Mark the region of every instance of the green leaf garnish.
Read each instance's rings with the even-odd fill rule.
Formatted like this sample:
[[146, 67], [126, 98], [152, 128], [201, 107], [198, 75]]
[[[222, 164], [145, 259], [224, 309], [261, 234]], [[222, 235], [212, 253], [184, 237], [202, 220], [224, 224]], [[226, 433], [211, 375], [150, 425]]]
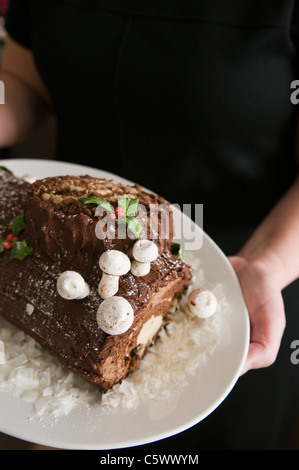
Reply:
[[118, 206], [122, 208], [123, 212], [123, 216], [117, 219], [118, 224], [126, 224], [128, 228], [134, 235], [138, 239], [139, 239], [142, 227], [138, 221], [134, 216], [138, 213], [138, 207], [139, 199], [131, 199], [124, 197], [118, 197]]
[[127, 216], [136, 215], [138, 211], [138, 209], [139, 199], [129, 199], [129, 202], [127, 210]]
[[0, 252], [1, 254], [4, 250], [4, 243], [7, 241], [4, 239], [0, 239]]
[[[138, 211], [138, 207], [139, 199], [131, 199], [124, 197], [118, 197], [118, 205], [122, 210], [123, 216], [117, 218], [117, 224], [126, 224], [128, 228], [134, 235], [138, 240], [139, 238], [142, 227], [138, 221], [134, 216]], [[79, 198], [79, 201], [85, 204], [95, 204], [99, 205], [109, 212], [114, 214], [115, 212], [114, 208], [109, 202], [99, 198], [95, 196], [91, 196], [87, 198]]]
[[13, 174], [11, 170], [10, 171], [7, 167], [3, 166], [0, 166], [0, 170], [1, 169], [11, 174]]
[[124, 215], [129, 216], [136, 215], [138, 211], [138, 207], [139, 199], [131, 199], [124, 197], [119, 197], [118, 200], [118, 206], [122, 208], [123, 210]]
[[128, 199], [124, 197], [119, 197], [118, 200], [118, 206], [121, 207], [122, 210], [124, 215], [126, 215], [127, 211], [127, 203]]
[[20, 214], [20, 215], [14, 218], [11, 222], [9, 226], [10, 229], [15, 236], [17, 236], [20, 232], [24, 230], [25, 228], [24, 214]]
[[184, 260], [183, 249], [181, 244], [173, 242], [171, 246], [171, 253], [177, 256], [179, 259]]
[[117, 220], [118, 224], [126, 224], [129, 230], [133, 233], [137, 240], [138, 239], [139, 239], [142, 228], [142, 227], [136, 218], [132, 216], [128, 216], [130, 217], [122, 217], [118, 219]]
[[24, 260], [26, 257], [33, 254], [33, 250], [29, 247], [28, 246], [26, 240], [20, 241], [14, 240], [12, 244], [12, 246], [10, 254], [10, 259]]
[[109, 202], [102, 199], [98, 198], [95, 196], [89, 196], [91, 197], [83, 198], [79, 198], [79, 201], [83, 203], [84, 204], [94, 204], [99, 205], [109, 212], [112, 213], [114, 213], [114, 209], [112, 205]]

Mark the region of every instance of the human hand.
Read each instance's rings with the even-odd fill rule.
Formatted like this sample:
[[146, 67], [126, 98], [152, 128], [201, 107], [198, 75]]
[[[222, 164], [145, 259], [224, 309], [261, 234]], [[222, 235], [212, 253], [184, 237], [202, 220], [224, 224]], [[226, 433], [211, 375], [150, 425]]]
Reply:
[[249, 261], [245, 258], [241, 256], [234, 256], [229, 259], [238, 277], [243, 293], [245, 302], [249, 313], [250, 323], [250, 342], [248, 354], [242, 373], [243, 374], [252, 369], [267, 367], [271, 365], [275, 362], [280, 345], [285, 326], [285, 316], [283, 298], [282, 299], [280, 278], [278, 269], [273, 269], [272, 265], [260, 260], [254, 261]]

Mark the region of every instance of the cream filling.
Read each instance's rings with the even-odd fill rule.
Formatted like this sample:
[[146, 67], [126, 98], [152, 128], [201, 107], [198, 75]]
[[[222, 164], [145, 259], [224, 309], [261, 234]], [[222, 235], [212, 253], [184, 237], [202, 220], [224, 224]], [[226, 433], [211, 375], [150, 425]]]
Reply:
[[155, 335], [157, 334], [163, 323], [163, 319], [161, 315], [157, 315], [159, 316], [153, 316], [144, 324], [139, 333], [137, 340], [137, 346], [142, 345], [140, 346], [145, 346], [150, 343], [151, 343]]
[[[63, 195], [45, 192], [41, 194], [41, 199], [44, 201], [49, 201], [54, 204], [60, 204], [62, 201], [71, 197], [72, 198], [77, 200], [82, 196], [74, 196], [72, 193]], [[118, 200], [118, 195], [115, 195], [115, 191], [108, 189], [98, 189], [93, 192], [89, 189], [90, 194], [96, 196], [98, 195], [99, 198], [105, 198], [110, 200], [108, 201], [114, 202]], [[72, 185], [69, 188], [70, 191], [75, 191], [84, 193], [86, 192], [86, 188], [78, 186]], [[119, 197], [125, 197], [129, 199], [134, 199], [135, 195], [137, 191], [133, 190], [125, 194], [120, 194]]]

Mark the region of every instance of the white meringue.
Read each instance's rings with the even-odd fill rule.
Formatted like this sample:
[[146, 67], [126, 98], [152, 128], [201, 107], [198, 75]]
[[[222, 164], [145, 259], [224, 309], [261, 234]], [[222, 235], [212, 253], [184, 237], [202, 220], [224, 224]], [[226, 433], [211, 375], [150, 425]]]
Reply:
[[57, 280], [57, 289], [60, 296], [67, 300], [82, 299], [89, 295], [90, 290], [88, 285], [83, 278], [77, 271], [67, 270], [60, 275]]
[[143, 262], [151, 262], [155, 260], [158, 256], [158, 248], [156, 244], [152, 241], [150, 240], [138, 240], [134, 243], [133, 250], [133, 256], [136, 261]]
[[187, 304], [185, 310], [187, 314], [196, 316], [200, 318], [205, 319], [210, 317], [216, 313], [218, 305], [217, 297], [211, 291], [207, 289], [200, 288], [191, 292], [188, 298]]
[[142, 262], [144, 263], [134, 260], [133, 260], [131, 264], [131, 273], [135, 276], [139, 277], [147, 275], [150, 271], [151, 267], [150, 262]]
[[118, 250], [106, 250], [100, 257], [99, 261], [99, 265], [103, 272], [107, 274], [120, 276], [126, 274], [130, 269], [131, 262], [128, 256], [124, 253]]
[[131, 273], [136, 276], [144, 276], [149, 273], [151, 268], [150, 263], [155, 260], [158, 256], [158, 247], [153, 241], [149, 240], [139, 240], [134, 243], [133, 249], [133, 254], [134, 260], [131, 265]]
[[117, 293], [119, 286], [119, 276], [126, 274], [130, 270], [131, 262], [128, 256], [122, 252], [118, 250], [107, 250], [100, 256], [99, 263], [100, 268], [103, 272], [101, 280], [98, 287], [98, 292], [103, 299], [110, 297]]
[[103, 272], [102, 277], [98, 286], [98, 292], [100, 296], [104, 299], [114, 296], [118, 291], [119, 287], [119, 276], [110, 275]]
[[101, 303], [97, 311], [97, 322], [100, 328], [106, 333], [112, 335], [118, 335], [123, 333], [127, 331], [131, 326], [133, 322], [134, 318], [134, 314], [133, 309], [131, 305], [125, 298], [118, 296], [114, 296], [106, 299]]

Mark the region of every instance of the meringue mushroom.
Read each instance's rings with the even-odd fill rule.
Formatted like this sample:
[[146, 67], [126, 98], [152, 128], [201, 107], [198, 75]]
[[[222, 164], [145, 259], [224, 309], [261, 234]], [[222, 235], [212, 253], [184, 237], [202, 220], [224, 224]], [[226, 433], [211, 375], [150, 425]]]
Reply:
[[133, 249], [133, 254], [134, 260], [131, 265], [131, 273], [136, 276], [143, 276], [149, 273], [151, 268], [150, 263], [155, 260], [158, 256], [158, 248], [156, 244], [150, 240], [139, 240], [134, 243]]
[[208, 289], [198, 288], [190, 293], [185, 310], [188, 315], [195, 316], [202, 319], [205, 319], [210, 317], [216, 313], [218, 305], [217, 297]]
[[131, 273], [135, 276], [139, 277], [147, 275], [150, 271], [151, 266], [150, 262], [140, 262], [136, 260], [133, 260], [131, 266]]
[[112, 335], [117, 335], [121, 334], [125, 332], [129, 329], [133, 322], [134, 318], [134, 314], [133, 309], [131, 305], [125, 298], [118, 296], [114, 296], [104, 300], [100, 305], [97, 311], [97, 322], [100, 328], [106, 333]]
[[88, 285], [83, 278], [77, 271], [67, 270], [60, 274], [57, 280], [57, 289], [60, 296], [67, 300], [73, 300], [78, 299], [76, 300], [82, 299], [89, 295], [90, 290]]
[[101, 280], [98, 286], [98, 292], [100, 296], [104, 299], [111, 297], [115, 294], [116, 294], [119, 288], [119, 277], [115, 275], [110, 275], [103, 272]]
[[119, 288], [119, 276], [126, 274], [130, 270], [131, 264], [129, 257], [122, 252], [118, 250], [108, 250], [102, 254], [99, 261], [99, 266], [103, 272], [101, 280], [98, 287], [98, 292], [100, 296], [104, 299], [111, 297], [116, 294]]

